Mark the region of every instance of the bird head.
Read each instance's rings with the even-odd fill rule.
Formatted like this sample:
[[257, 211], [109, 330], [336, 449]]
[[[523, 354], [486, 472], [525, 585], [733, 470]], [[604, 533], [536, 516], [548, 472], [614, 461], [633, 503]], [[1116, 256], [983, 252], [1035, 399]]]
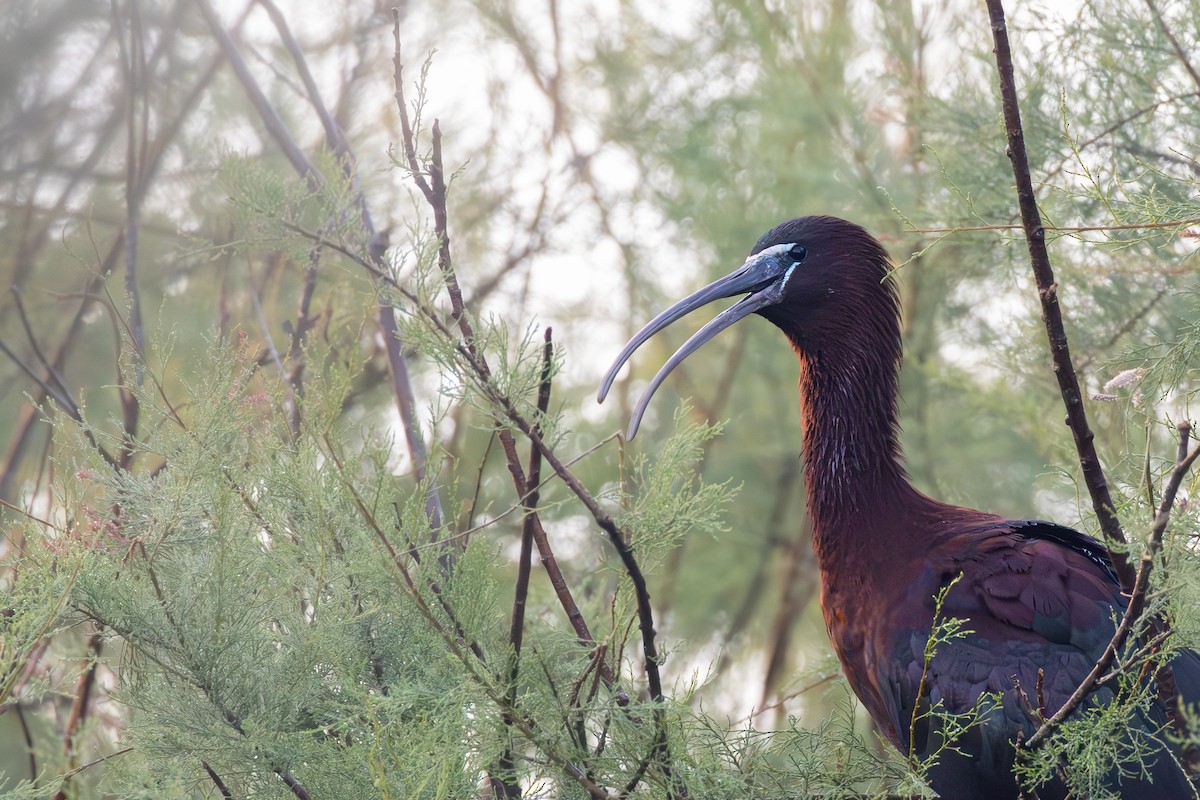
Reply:
[[646, 340], [683, 316], [720, 298], [745, 295], [696, 332], [664, 365], [646, 388], [632, 415], [627, 438], [633, 438], [653, 394], [669, 374], [692, 353], [723, 330], [751, 314], [761, 315], [783, 330], [799, 353], [812, 356], [825, 351], [859, 350], [874, 353], [870, 358], [894, 365], [899, 356], [898, 305], [894, 283], [888, 279], [890, 264], [885, 249], [863, 227], [835, 217], [809, 216], [782, 223], [761, 236], [742, 266], [662, 311], [629, 341], [604, 377], [597, 398], [602, 403], [621, 367]]

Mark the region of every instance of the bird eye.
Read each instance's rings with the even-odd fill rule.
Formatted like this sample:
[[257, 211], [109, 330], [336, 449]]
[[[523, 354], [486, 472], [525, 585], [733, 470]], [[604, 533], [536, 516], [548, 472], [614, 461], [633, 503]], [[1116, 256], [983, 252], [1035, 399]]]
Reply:
[[789, 254], [792, 259], [797, 263], [803, 262], [806, 258], [808, 254], [807, 248], [801, 244], [796, 244], [790, 249]]

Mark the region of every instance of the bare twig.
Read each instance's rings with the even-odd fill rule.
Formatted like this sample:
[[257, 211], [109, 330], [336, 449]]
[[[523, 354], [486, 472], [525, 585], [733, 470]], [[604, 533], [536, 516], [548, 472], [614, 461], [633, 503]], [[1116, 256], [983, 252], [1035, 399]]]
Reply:
[[[24, 330], [35, 355], [45, 371], [61, 393], [59, 396], [69, 401], [69, 407], [75, 407], [74, 401], [70, 397], [70, 391], [60, 370], [56, 365], [47, 359], [38, 342], [28, 318], [20, 287], [14, 284], [10, 288], [16, 309]], [[71, 415], [78, 416], [77, 408]], [[40, 379], [34, 378], [37, 382], [41, 383]]]
[[201, 761], [201, 765], [220, 793], [222, 797], [233, 799], [233, 794], [220, 777], [211, 767], [206, 761]]
[[[1123, 545], [1126, 541], [1093, 440], [1077, 375], [1072, 363], [1054, 276], [1045, 242], [1046, 231], [1037, 206], [1023, 134], [1012, 57], [1003, 8], [1001, 0], [986, 0], [994, 41], [1008, 145], [1007, 151], [1013, 166], [1022, 221], [1038, 292], [1055, 371], [1085, 482], [1104, 536], [1110, 545]], [[1121, 547], [1111, 548], [1114, 567], [1124, 590], [1131, 594], [1134, 587], [1134, 571]]]
[[[436, 120], [431, 131], [432, 144], [430, 161], [423, 170], [416, 157], [415, 140], [403, 94], [398, 11], [394, 11], [396, 100], [401, 119], [402, 144], [413, 179], [431, 206], [435, 219], [435, 233], [439, 239], [439, 266], [451, 300], [452, 315], [461, 335], [458, 347], [482, 393], [493, 405], [500, 416], [508, 419], [529, 439], [585, 506], [616, 549], [634, 588], [650, 695], [657, 705], [654, 714], [656, 730], [649, 757], [667, 776], [669, 798], [686, 797], [686, 789], [678, 775], [671, 767], [666, 735], [666, 720], [653, 614], [646, 580], [626, 535], [562, 462], [543, 438], [536, 424], [530, 422], [517, 410], [512, 400], [496, 387], [486, 358], [478, 349], [469, 313], [465, 309], [451, 258], [447, 225], [446, 190], [441, 150], [441, 133]], [[505, 428], [499, 435], [509, 469], [520, 493], [524, 493], [526, 484], [511, 432]], [[422, 314], [429, 313], [422, 303]]]
[[403, 91], [403, 67], [400, 31], [400, 8], [392, 8], [394, 26], [393, 30], [395, 45], [393, 61], [394, 69], [395, 100], [400, 113], [401, 135], [401, 142], [405, 159], [412, 179], [429, 203], [433, 202], [432, 190], [418, 161], [415, 146], [415, 133], [411, 126]]
[[[99, 668], [99, 656], [103, 646], [103, 634], [97, 630], [89, 636], [87, 649], [88, 653], [86, 666], [79, 675], [69, 717], [64, 732], [64, 752], [69, 763], [73, 765], [76, 757], [76, 737], [88, 715], [90, 709], [92, 692], [96, 684], [97, 672]], [[67, 773], [53, 800], [65, 800], [68, 796], [67, 787], [71, 774]]]
[[[536, 448], [531, 448], [525, 491], [522, 501], [524, 510], [517, 578], [515, 583], [509, 640], [512, 649], [507, 694], [509, 708], [515, 707], [531, 566], [534, 531], [540, 498], [539, 487], [542, 456]], [[500, 798], [520, 798], [521, 790], [516, 774], [511, 735], [497, 767], [491, 775], [493, 789]], [[553, 361], [552, 330], [548, 327], [545, 332], [541, 379], [536, 407], [540, 418], [547, 413], [550, 398]], [[503, 721], [506, 728], [512, 728], [512, 717], [505, 711]]]

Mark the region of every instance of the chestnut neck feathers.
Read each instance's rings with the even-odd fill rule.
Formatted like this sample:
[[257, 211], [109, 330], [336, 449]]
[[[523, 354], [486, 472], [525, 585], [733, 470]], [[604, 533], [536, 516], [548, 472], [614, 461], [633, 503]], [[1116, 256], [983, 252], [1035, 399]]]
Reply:
[[901, 357], [901, 342], [898, 295], [887, 254], [874, 238], [857, 226], [838, 220], [818, 218], [819, 232], [771, 232], [767, 236], [806, 236], [829, 243], [829, 258], [819, 268], [830, 277], [825, 300], [814, 308], [811, 303], [784, 303], [761, 312], [786, 333], [800, 360], [799, 384], [808, 503], [817, 536], [845, 536], [845, 527], [860, 529], [866, 520], [892, 517], [906, 506], [922, 506], [930, 501], [912, 487], [902, 465], [897, 414], [898, 371]]

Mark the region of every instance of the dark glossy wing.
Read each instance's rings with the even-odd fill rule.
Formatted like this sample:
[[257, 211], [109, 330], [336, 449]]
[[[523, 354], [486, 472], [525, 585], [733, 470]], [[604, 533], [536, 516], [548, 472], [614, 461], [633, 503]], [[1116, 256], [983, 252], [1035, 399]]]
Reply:
[[1013, 638], [1074, 647], [1093, 662], [1100, 656], [1114, 629], [1114, 618], [1123, 612], [1125, 604], [1106, 549], [1093, 539], [1071, 529], [1045, 522], [1018, 521], [997, 529], [966, 533], [966, 539], [977, 535], [975, 555], [963, 564], [962, 594], [950, 593], [946, 612], [971, 618], [976, 635], [990, 640], [1006, 641]]
[[[935, 705], [953, 713], [969, 712], [983, 693], [997, 694], [1000, 701], [988, 710], [984, 723], [967, 733], [957, 744], [969, 757], [945, 754], [933, 779], [940, 792], [966, 797], [1013, 797], [1015, 792], [1012, 780], [1013, 741], [1019, 731], [1031, 736], [1041, 715], [1052, 715], [1068, 698], [1101, 655], [1126, 607], [1106, 549], [1099, 542], [1074, 530], [1043, 521], [988, 521], [962, 529], [931, 553], [927, 575], [912, 584], [904, 606], [927, 609], [925, 626], [898, 624], [893, 630], [891, 658], [882, 692], [902, 752], [929, 753], [939, 742], [938, 722], [919, 719]], [[941, 615], [962, 619], [972, 634], [942, 646], [927, 665], [923, 658], [933, 611], [932, 594], [960, 572], [962, 577], [949, 592]], [[1162, 752], [1151, 771], [1155, 786], [1129, 779], [1119, 787], [1126, 797], [1176, 797], [1171, 786], [1186, 791], [1182, 775]], [[1180, 658], [1185, 696], [1197, 697], [1200, 661], [1191, 652]], [[1166, 721], [1161, 712], [1136, 724], [1158, 728]], [[1112, 693], [1101, 688], [1089, 702], [1108, 703]], [[1039, 793], [1042, 798], [1061, 796], [1062, 787], [1049, 786]]]

